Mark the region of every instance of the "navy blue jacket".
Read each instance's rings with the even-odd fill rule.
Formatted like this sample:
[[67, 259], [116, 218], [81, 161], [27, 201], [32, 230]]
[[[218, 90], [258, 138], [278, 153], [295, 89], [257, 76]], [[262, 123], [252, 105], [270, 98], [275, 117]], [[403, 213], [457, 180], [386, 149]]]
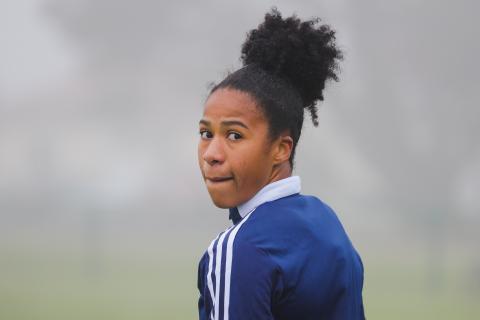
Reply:
[[239, 213], [239, 208], [230, 208], [230, 216], [234, 224], [214, 239], [199, 262], [198, 269], [198, 287], [200, 294], [198, 302], [199, 319], [228, 320], [269, 320], [346, 319], [350, 320], [365, 319], [362, 300], [363, 272], [362, 262], [335, 213], [330, 207], [316, 197], [288, 191], [274, 193], [287, 183], [299, 183], [298, 177], [291, 177], [268, 187], [269, 192], [259, 192], [253, 202], [257, 202], [246, 212]]

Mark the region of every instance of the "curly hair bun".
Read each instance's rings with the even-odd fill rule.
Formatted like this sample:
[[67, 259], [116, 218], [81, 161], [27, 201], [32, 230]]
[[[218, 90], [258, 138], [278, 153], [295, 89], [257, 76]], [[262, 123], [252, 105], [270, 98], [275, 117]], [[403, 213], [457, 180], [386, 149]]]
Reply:
[[318, 124], [317, 120], [315, 104], [317, 100], [323, 101], [323, 92], [326, 80], [331, 79], [338, 81], [337, 73], [339, 60], [343, 58], [341, 51], [335, 45], [335, 32], [327, 25], [318, 25], [321, 19], [317, 18], [303, 22], [295, 15], [284, 19], [276, 8], [272, 8], [265, 16], [265, 20], [255, 29], [251, 30], [242, 46], [241, 57], [244, 66], [249, 65], [255, 65], [274, 75], [278, 76], [287, 80], [298, 90], [303, 102], [303, 107], [310, 110], [314, 124]]

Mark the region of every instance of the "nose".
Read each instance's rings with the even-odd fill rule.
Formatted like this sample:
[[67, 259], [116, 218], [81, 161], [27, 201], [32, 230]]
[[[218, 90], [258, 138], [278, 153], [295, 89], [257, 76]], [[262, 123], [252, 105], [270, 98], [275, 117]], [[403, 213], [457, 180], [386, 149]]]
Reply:
[[222, 141], [218, 138], [214, 137], [214, 138], [210, 140], [204, 151], [202, 156], [203, 160], [207, 162], [210, 165], [220, 164], [224, 162], [225, 160], [225, 153], [224, 153]]

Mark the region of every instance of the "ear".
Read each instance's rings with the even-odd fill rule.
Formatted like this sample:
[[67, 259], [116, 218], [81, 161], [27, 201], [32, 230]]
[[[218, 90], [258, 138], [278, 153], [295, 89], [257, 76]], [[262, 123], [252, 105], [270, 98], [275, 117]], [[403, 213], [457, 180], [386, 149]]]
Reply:
[[273, 157], [273, 165], [277, 165], [289, 160], [293, 147], [293, 140], [290, 135], [288, 131], [282, 133], [276, 140], [274, 144]]

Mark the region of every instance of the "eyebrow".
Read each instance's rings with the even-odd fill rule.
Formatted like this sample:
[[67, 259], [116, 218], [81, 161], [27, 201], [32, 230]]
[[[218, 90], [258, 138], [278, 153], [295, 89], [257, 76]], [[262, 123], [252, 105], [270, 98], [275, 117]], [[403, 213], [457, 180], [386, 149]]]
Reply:
[[[226, 121], [222, 121], [221, 124], [223, 126], [229, 126], [236, 125], [249, 129], [247, 125], [246, 126], [243, 122], [236, 120], [224, 120]], [[199, 122], [199, 124], [203, 124], [207, 126], [211, 125], [210, 121], [203, 119], [202, 118]]]

